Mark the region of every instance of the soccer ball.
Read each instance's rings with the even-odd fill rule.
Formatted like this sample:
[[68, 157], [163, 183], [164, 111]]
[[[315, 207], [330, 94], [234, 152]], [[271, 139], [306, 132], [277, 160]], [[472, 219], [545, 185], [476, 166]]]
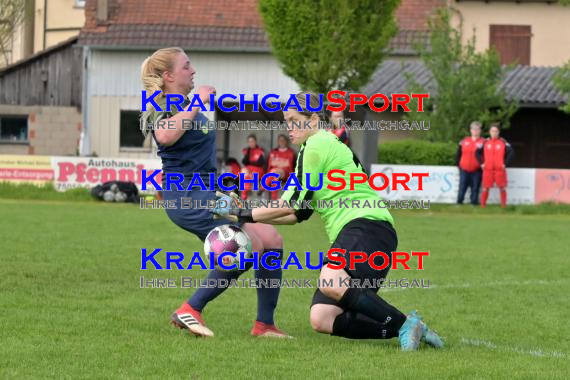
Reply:
[[125, 202], [127, 198], [127, 196], [124, 192], [118, 191], [120, 192], [115, 193], [114, 197], [114, 201], [117, 202]]
[[[238, 257], [225, 256], [222, 260], [224, 265], [231, 266], [232, 264], [236, 264], [236, 268], [232, 270], [239, 270], [240, 258], [239, 252], [244, 252], [244, 257], [248, 258], [252, 258], [252, 246], [251, 239], [243, 229], [238, 226], [237, 225], [225, 225], [219, 226], [210, 231], [205, 240], [204, 245], [204, 251], [209, 260], [212, 252], [215, 259], [224, 252], [234, 252]], [[217, 260], [213, 266], [218, 270], [225, 270], [217, 265]]]
[[113, 202], [115, 199], [115, 194], [114, 192], [109, 190], [110, 191], [106, 191], [103, 195], [104, 201], [109, 202]]

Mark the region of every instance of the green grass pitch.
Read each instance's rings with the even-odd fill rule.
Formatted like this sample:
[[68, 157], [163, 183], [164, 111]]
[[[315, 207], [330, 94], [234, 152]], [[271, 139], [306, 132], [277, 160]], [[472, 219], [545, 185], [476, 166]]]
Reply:
[[[94, 203], [0, 200], [0, 232], [3, 245], [0, 268], [0, 378], [156, 378], [309, 379], [494, 378], [525, 379], [544, 378], [565, 379], [570, 375], [570, 272], [570, 217], [566, 215], [515, 215], [509, 212], [471, 213], [420, 210], [394, 212], [401, 250], [430, 250], [424, 271], [392, 271], [389, 278], [430, 279], [430, 289], [389, 289], [381, 294], [405, 312], [417, 308], [427, 322], [445, 338], [447, 345], [442, 351], [424, 347], [417, 353], [402, 353], [396, 341], [350, 340], [313, 333], [307, 320], [313, 289], [283, 288], [276, 318], [278, 326], [296, 337], [292, 340], [253, 339], [249, 334], [256, 312], [256, 289], [230, 289], [206, 307], [204, 317], [216, 335], [213, 339], [197, 339], [168, 325], [170, 313], [192, 293], [192, 289], [140, 289], [139, 277], [156, 278], [204, 277], [205, 271], [140, 271], [140, 248], [159, 248], [187, 253], [203, 249], [199, 240], [172, 224], [162, 210], [140, 210], [138, 206]], [[326, 251], [328, 242], [318, 216], [301, 225], [278, 227], [285, 239], [286, 251]], [[315, 271], [287, 270], [284, 278], [317, 278]]]

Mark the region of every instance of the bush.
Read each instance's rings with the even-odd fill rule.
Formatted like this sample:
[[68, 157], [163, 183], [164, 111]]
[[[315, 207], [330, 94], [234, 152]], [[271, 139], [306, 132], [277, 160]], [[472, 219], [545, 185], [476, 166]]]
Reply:
[[395, 164], [426, 165], [442, 165], [455, 166], [455, 157], [457, 146], [455, 143], [440, 143], [430, 142], [423, 140], [417, 140], [410, 139], [406, 140], [401, 140], [383, 143], [379, 148], [378, 163]]

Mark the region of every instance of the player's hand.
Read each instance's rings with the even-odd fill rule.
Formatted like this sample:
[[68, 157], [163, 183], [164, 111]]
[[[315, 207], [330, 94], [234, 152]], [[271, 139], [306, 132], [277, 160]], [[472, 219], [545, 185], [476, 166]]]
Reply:
[[210, 94], [216, 94], [216, 90], [215, 87], [208, 85], [202, 85], [197, 89], [197, 93], [199, 96], [203, 104], [208, 104], [210, 101]]
[[503, 165], [503, 169], [506, 169], [506, 165], [503, 164], [502, 167]]
[[238, 218], [232, 210], [238, 211], [239, 209], [235, 209], [235, 206], [242, 207], [241, 202], [235, 193], [230, 193], [230, 195], [225, 194], [221, 192], [217, 191], [216, 194], [216, 206], [211, 211], [215, 216], [225, 218], [235, 222], [237, 222]]
[[238, 195], [236, 193], [232, 192], [228, 193], [224, 193], [220, 191], [216, 191], [216, 199], [223, 199], [230, 203], [232, 203], [232, 202], [240, 208], [244, 207], [243, 206], [242, 202]]
[[[222, 217], [235, 223], [254, 223], [251, 209], [244, 208], [241, 202], [236, 194], [232, 193], [228, 195], [217, 191], [216, 206], [212, 211], [215, 219]], [[237, 204], [238, 208], [234, 208]]]
[[481, 164], [481, 168], [484, 169], [485, 164]]

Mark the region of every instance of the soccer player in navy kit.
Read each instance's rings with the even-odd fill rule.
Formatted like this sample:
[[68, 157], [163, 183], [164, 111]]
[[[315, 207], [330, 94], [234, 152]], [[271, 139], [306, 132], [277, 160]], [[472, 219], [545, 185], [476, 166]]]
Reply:
[[[366, 183], [356, 183], [354, 188], [336, 191], [328, 188], [329, 181], [326, 174], [333, 169], [344, 171], [343, 177], [347, 183], [351, 173], [365, 173], [359, 161], [352, 151], [334, 135], [317, 127], [319, 121], [324, 120], [324, 113], [306, 111], [308, 101], [311, 109], [318, 109], [320, 104], [316, 94], [302, 92], [295, 96], [302, 110], [284, 110], [285, 119], [289, 124], [289, 134], [293, 143], [300, 146], [296, 171], [302, 189], [289, 189], [282, 195], [282, 208], [232, 209], [230, 205], [223, 206], [221, 201], [213, 212], [231, 220], [277, 224], [293, 224], [305, 221], [316, 211], [320, 215], [333, 248], [362, 252], [369, 255], [380, 250], [389, 256], [397, 249], [397, 237], [392, 216], [386, 208], [337, 208], [339, 198], [348, 197], [361, 201], [378, 201], [378, 194]], [[320, 276], [321, 280], [332, 281], [333, 286], [320, 286], [313, 296], [310, 318], [312, 327], [318, 332], [356, 339], [381, 339], [398, 338], [402, 349], [406, 351], [417, 350], [422, 340], [435, 347], [443, 347], [443, 343], [437, 334], [431, 330], [427, 326], [415, 312], [406, 315], [377, 295], [379, 287], [359, 288], [341, 284], [340, 279], [383, 280], [388, 274], [389, 266], [383, 270], [375, 270], [367, 263], [357, 263], [353, 269], [349, 269], [348, 259], [344, 269], [336, 270], [324, 263]], [[313, 188], [318, 186], [318, 173], [324, 173], [323, 187], [318, 190], [309, 190], [304, 184], [306, 173], [310, 173]], [[312, 209], [297, 209], [287, 207], [283, 201], [312, 201]], [[334, 207], [319, 205], [318, 200], [333, 201]], [[305, 128], [294, 127], [298, 125], [309, 125]], [[379, 266], [383, 264], [383, 260], [374, 263]]]
[[[174, 123], [176, 129], [160, 128], [148, 128], [144, 130], [145, 134], [151, 133], [159, 148], [158, 153], [162, 161], [163, 173], [180, 173], [184, 175], [183, 188], [187, 189], [193, 174], [198, 172], [207, 188], [210, 184], [208, 173], [216, 173], [216, 132], [207, 128], [207, 118], [199, 112], [199, 107], [189, 108], [190, 102], [187, 95], [194, 87], [193, 78], [196, 72], [182, 48], [165, 48], [157, 51], [145, 60], [141, 68], [141, 77], [144, 88], [150, 96], [156, 90], [163, 92], [157, 102], [163, 112], [152, 109], [143, 114], [143, 123], [152, 122], [154, 126], [159, 121]], [[172, 322], [175, 326], [185, 329], [198, 336], [213, 336], [213, 332], [204, 323], [201, 313], [205, 306], [224, 291], [226, 287], [198, 288], [191, 298], [172, 314]], [[208, 209], [166, 209], [169, 217], [175, 224], [203, 240], [212, 229], [229, 222], [215, 219]], [[258, 315], [251, 333], [255, 336], [272, 337], [289, 337], [285, 333], [274, 326], [274, 315], [280, 288], [259, 288], [257, 290], [258, 302]], [[253, 249], [260, 252], [272, 251], [282, 253], [283, 249], [282, 238], [273, 226], [245, 224], [242, 227], [251, 238]], [[216, 191], [204, 191], [196, 187], [191, 190], [177, 190], [175, 185], [173, 190], [163, 192], [164, 200], [176, 200], [179, 206], [182, 196], [205, 202], [216, 198]], [[184, 96], [183, 111], [179, 111], [173, 104], [170, 110], [166, 110], [166, 99], [162, 94], [178, 94]], [[282, 269], [270, 271], [261, 266], [255, 273], [257, 279], [282, 279]], [[243, 271], [224, 272], [213, 270], [208, 274], [208, 279], [236, 279]], [[197, 93], [204, 104], [209, 103], [210, 94], [216, 94], [213, 86], [199, 86]], [[193, 121], [195, 128], [186, 127], [188, 119]]]

